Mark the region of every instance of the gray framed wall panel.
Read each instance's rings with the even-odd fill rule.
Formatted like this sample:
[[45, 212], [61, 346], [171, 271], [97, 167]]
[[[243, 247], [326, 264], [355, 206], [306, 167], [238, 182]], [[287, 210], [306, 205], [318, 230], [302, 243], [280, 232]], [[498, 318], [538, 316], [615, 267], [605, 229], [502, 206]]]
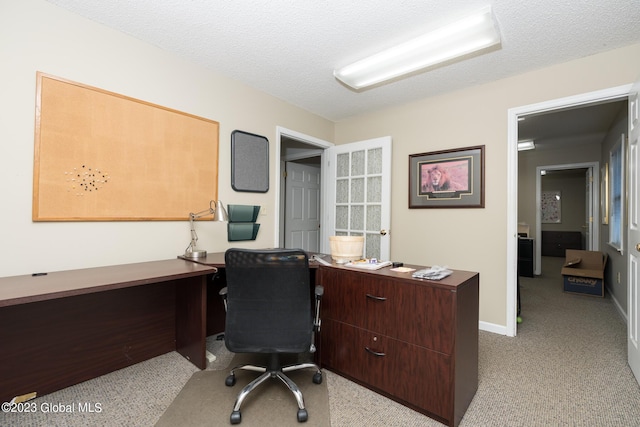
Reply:
[[267, 192], [269, 188], [269, 143], [266, 137], [261, 136], [237, 130], [231, 133], [231, 183], [233, 190], [241, 192]]

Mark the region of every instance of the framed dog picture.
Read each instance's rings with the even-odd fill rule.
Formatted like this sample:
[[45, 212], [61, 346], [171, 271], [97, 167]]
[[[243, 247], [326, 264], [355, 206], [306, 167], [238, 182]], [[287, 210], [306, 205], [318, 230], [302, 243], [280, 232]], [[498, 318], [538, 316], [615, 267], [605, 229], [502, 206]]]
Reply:
[[484, 155], [485, 145], [417, 154], [409, 155], [409, 208], [484, 208]]

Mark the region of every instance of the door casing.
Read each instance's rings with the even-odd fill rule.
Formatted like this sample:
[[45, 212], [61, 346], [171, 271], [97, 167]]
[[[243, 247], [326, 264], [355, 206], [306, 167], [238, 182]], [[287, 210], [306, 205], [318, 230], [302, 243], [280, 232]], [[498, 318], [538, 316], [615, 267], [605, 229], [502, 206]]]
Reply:
[[[583, 163], [563, 164], [558, 165], [540, 166], [536, 167], [536, 209], [535, 266], [534, 274], [539, 275], [542, 273], [541, 268], [541, 246], [542, 238], [541, 209], [540, 205], [541, 197], [541, 183], [542, 171], [557, 170], [583, 169], [585, 168], [590, 169], [593, 177], [590, 205], [593, 215], [593, 220], [592, 224], [599, 224], [599, 173], [599, 162], [587, 162]], [[593, 248], [599, 248], [599, 227], [593, 227], [591, 235], [591, 242], [587, 242], [586, 250], [595, 250]]]
[[517, 149], [518, 135], [518, 117], [531, 114], [547, 112], [572, 107], [585, 106], [594, 103], [628, 98], [633, 85], [630, 84], [563, 98], [512, 108], [507, 111], [508, 134], [507, 139], [507, 228], [506, 239], [507, 257], [506, 264], [507, 268], [506, 275], [506, 325], [505, 336], [516, 336], [517, 330], [517, 249], [518, 193], [518, 153]]
[[[281, 141], [284, 136], [304, 143], [314, 147], [320, 150], [321, 162], [321, 174], [324, 175], [324, 149], [334, 146], [334, 144], [324, 140], [317, 138], [292, 130], [278, 126], [276, 127], [275, 156], [276, 160], [275, 165], [276, 186], [279, 190], [275, 192], [275, 206], [278, 211], [274, 215], [274, 230], [278, 230], [274, 235], [274, 247], [279, 247], [283, 246], [284, 240], [284, 227], [280, 227], [284, 222], [284, 212], [282, 208], [284, 202], [283, 198], [284, 190], [284, 180], [282, 180], [282, 173], [283, 163], [281, 160]], [[321, 202], [320, 211], [320, 218], [324, 218], [324, 206]], [[320, 225], [322, 236], [322, 221]], [[321, 192], [324, 191], [321, 187]]]

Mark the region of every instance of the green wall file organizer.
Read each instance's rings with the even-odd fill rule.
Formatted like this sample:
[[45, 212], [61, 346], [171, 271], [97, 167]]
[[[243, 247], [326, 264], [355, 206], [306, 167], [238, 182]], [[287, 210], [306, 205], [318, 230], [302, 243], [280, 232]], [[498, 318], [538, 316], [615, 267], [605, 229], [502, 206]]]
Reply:
[[258, 231], [260, 227], [260, 224], [254, 223], [228, 223], [228, 241], [234, 241], [255, 240], [257, 236]]
[[256, 222], [258, 214], [260, 210], [260, 206], [250, 205], [227, 205], [228, 216], [229, 222], [235, 223], [238, 222]]
[[255, 240], [260, 227], [260, 223], [254, 223], [257, 219], [260, 210], [260, 206], [254, 205], [228, 205], [227, 208], [229, 222], [227, 226], [228, 230], [228, 241], [238, 241]]

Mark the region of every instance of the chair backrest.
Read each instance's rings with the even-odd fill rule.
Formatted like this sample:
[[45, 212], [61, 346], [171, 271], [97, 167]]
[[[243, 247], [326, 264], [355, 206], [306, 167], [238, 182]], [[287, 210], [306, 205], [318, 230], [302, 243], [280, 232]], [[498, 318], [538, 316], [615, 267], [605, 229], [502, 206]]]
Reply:
[[235, 352], [272, 353], [302, 353], [310, 349], [313, 328], [312, 295], [308, 257], [303, 250], [280, 249], [258, 250], [232, 248], [225, 252], [225, 264], [227, 287], [227, 304], [225, 340], [228, 349]]

